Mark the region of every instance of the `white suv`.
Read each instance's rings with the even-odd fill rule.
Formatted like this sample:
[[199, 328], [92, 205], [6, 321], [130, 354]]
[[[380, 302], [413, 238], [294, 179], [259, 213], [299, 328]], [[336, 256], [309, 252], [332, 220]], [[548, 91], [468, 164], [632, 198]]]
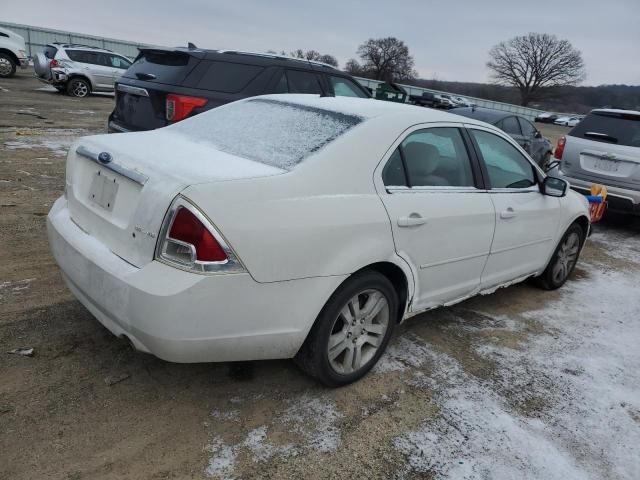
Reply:
[[6, 78], [14, 75], [18, 66], [24, 69], [28, 67], [28, 60], [26, 54], [25, 42], [23, 37], [7, 29], [0, 28], [0, 78]]
[[555, 176], [568, 180], [572, 188], [582, 193], [588, 193], [592, 183], [605, 184], [608, 188], [608, 210], [640, 215], [640, 111], [612, 109], [597, 109], [592, 111], [565, 136], [559, 139], [554, 155], [561, 162]]
[[76, 97], [84, 97], [93, 92], [113, 92], [115, 81], [131, 66], [131, 61], [124, 56], [105, 49], [77, 44], [65, 44], [53, 43], [47, 45], [44, 50], [34, 58], [34, 68], [39, 80], [52, 85], [60, 91]]

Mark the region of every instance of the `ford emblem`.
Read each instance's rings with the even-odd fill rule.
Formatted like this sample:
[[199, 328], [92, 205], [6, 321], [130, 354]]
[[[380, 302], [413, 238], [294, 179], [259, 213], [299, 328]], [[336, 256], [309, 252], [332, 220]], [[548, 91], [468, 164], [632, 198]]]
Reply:
[[112, 160], [112, 155], [107, 152], [100, 152], [98, 156], [98, 161], [103, 164], [107, 164], [111, 162]]

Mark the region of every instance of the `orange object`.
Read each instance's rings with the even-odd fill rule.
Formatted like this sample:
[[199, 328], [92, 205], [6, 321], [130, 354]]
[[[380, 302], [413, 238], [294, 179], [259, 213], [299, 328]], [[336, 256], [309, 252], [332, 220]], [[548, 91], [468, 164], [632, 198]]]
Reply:
[[600, 197], [598, 202], [594, 202], [590, 200], [590, 209], [591, 223], [595, 223], [601, 220], [607, 207], [607, 203], [606, 199], [607, 195], [607, 190], [606, 186], [601, 185], [597, 184], [593, 184], [590, 188], [592, 196], [596, 197]]

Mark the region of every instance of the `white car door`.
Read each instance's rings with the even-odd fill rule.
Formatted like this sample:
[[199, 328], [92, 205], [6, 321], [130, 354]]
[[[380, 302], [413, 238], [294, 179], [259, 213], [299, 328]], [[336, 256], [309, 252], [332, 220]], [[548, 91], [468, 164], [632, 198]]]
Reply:
[[560, 219], [560, 198], [542, 195], [539, 184], [539, 177], [533, 164], [514, 144], [512, 140], [491, 131], [469, 126], [469, 133], [475, 142], [496, 214], [496, 227], [490, 255], [482, 276], [482, 288], [485, 289], [511, 281], [538, 271], [544, 266], [550, 256]]
[[479, 288], [481, 275], [489, 253], [495, 225], [495, 211], [489, 195], [482, 185], [478, 165], [470, 153], [470, 141], [459, 124], [442, 124], [434, 127], [416, 127], [397, 141], [377, 170], [376, 181], [381, 197], [389, 216], [397, 253], [409, 263], [413, 271], [416, 288], [411, 310], [415, 312], [454, 301], [476, 292]]

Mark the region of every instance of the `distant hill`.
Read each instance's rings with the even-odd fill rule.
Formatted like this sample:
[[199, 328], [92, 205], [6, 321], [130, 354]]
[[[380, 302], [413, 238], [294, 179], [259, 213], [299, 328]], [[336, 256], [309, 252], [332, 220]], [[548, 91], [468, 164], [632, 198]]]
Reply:
[[[551, 89], [541, 92], [539, 98], [530, 104], [530, 108], [538, 108], [544, 110], [572, 113], [586, 113], [593, 108], [612, 107], [640, 110], [640, 86], [616, 85], [603, 85], [594, 87], [566, 87]], [[519, 94], [515, 88], [481, 83], [461, 82], [417, 79], [412, 81], [400, 82], [406, 84], [464, 95], [515, 104], [519, 104]]]

